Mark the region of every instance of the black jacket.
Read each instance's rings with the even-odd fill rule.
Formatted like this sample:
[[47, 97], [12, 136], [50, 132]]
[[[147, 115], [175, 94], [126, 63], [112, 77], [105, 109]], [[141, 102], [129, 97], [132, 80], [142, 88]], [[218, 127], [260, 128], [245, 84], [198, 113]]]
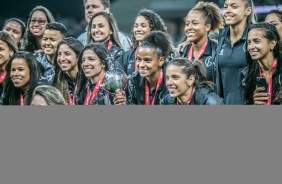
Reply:
[[[145, 78], [141, 77], [139, 73], [139, 71], [135, 71], [134, 73], [133, 71], [132, 77], [133, 78], [128, 81], [128, 86], [126, 90], [127, 100], [127, 104], [130, 105], [145, 105], [145, 96], [144, 98], [145, 92]], [[165, 83], [165, 70], [163, 67], [163, 71], [164, 75], [163, 80], [156, 94], [154, 105], [158, 105], [160, 100], [162, 99], [167, 90]], [[150, 91], [150, 102], [151, 102], [155, 94], [155, 90], [154, 89], [151, 93]]]
[[[280, 64], [279, 63], [276, 69], [273, 73], [272, 78], [272, 95], [271, 104], [274, 105], [280, 105], [280, 102], [274, 101], [275, 98], [280, 89], [282, 81], [282, 75], [281, 77], [282, 71], [282, 65]], [[246, 80], [248, 69], [248, 67], [247, 67], [243, 70], [242, 75], [242, 86], [243, 94], [246, 86]], [[245, 104], [248, 105], [252, 105], [254, 104], [253, 97], [251, 96], [250, 98], [246, 98], [245, 100]], [[256, 81], [253, 81], [251, 85], [252, 85], [251, 87], [252, 95], [254, 91], [255, 91], [256, 87]], [[256, 77], [259, 77], [260, 75], [259, 71], [259, 67], [257, 64], [255, 67], [256, 73]], [[256, 62], [255, 60], [254, 62]]]
[[[102, 88], [100, 88], [100, 89], [97, 94], [97, 95], [90, 103], [90, 105], [113, 105], [113, 98], [114, 94], [109, 93], [109, 92]], [[75, 94], [75, 105], [83, 105], [86, 95], [86, 90], [90, 84], [90, 97], [91, 97], [93, 90], [96, 84], [92, 84], [90, 80], [86, 83], [85, 90], [84, 90], [80, 93], [79, 94]]]
[[[112, 42], [113, 44], [109, 51], [112, 57], [113, 57], [114, 63], [116, 67], [119, 67], [119, 63], [121, 62], [122, 56], [124, 52], [124, 50], [120, 47], [113, 41]], [[108, 43], [109, 41], [105, 42], [104, 44], [106, 47], [107, 49]]]
[[[196, 88], [190, 103], [190, 105], [225, 105], [223, 98], [219, 97], [214, 91], [214, 90], [209, 87], [199, 87], [201, 88]], [[177, 105], [177, 98], [174, 98], [170, 96], [169, 92], [167, 92], [164, 96], [164, 98], [160, 101], [160, 105]]]
[[3, 105], [3, 83], [0, 83], [0, 105]]
[[[230, 103], [226, 101], [231, 99], [229, 98], [233, 95], [231, 91], [230, 94], [224, 94], [225, 86], [223, 86], [222, 81], [221, 70], [219, 66], [219, 56], [221, 53], [222, 48], [223, 50], [223, 45], [228, 38], [228, 35], [230, 28], [229, 26], [226, 26], [222, 29], [220, 29], [218, 40], [218, 43], [214, 58], [215, 68], [215, 85], [216, 83], [215, 91], [219, 96], [224, 98], [226, 105]], [[235, 93], [234, 99], [236, 98], [238, 101], [235, 102], [239, 104], [244, 101], [244, 95], [241, 91], [243, 89], [239, 89], [242, 81], [239, 81], [239, 84], [233, 82], [236, 81], [231, 78], [227, 81], [233, 85], [239, 86], [238, 87], [238, 95], [236, 91]], [[242, 45], [246, 44], [247, 30], [251, 23], [248, 23], [240, 39], [235, 43], [233, 47], [234, 49], [240, 45]], [[234, 77], [239, 76], [241, 76], [243, 71], [244, 67], [242, 68], [238, 68], [238, 72], [236, 76], [235, 74]], [[242, 52], [242, 56], [243, 54], [245, 56], [246, 53]], [[228, 95], [229, 99], [225, 99]]]
[[[214, 65], [215, 67], [214, 61], [214, 57], [216, 52], [217, 46], [217, 40], [209, 38], [208, 39], [208, 43], [204, 52], [200, 58], [200, 59], [203, 63], [205, 68], [207, 77], [209, 81], [211, 81], [215, 83], [215, 70]], [[180, 57], [184, 58], [188, 58], [188, 53], [192, 45], [192, 43], [191, 43], [185, 47], [181, 53], [180, 51]]]

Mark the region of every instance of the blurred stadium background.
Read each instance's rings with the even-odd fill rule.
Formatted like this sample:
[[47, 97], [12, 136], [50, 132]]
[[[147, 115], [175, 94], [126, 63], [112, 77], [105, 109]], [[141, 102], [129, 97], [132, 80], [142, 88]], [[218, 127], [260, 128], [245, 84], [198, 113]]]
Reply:
[[[184, 36], [183, 30], [184, 24], [183, 20], [187, 13], [199, 0], [111, 0], [111, 10], [118, 22], [119, 29], [128, 35], [131, 35], [131, 31], [136, 15], [141, 8], [146, 8], [151, 9], [158, 13], [165, 21], [169, 32], [173, 39], [175, 46], [183, 40]], [[84, 16], [83, 0], [28, 0], [30, 1], [17, 0], [7, 1], [1, 0], [0, 23], [1, 29], [6, 19], [14, 17], [19, 18], [25, 22], [26, 22], [30, 11], [37, 5], [43, 5], [51, 11], [56, 21], [62, 22], [68, 29], [68, 36], [78, 37], [78, 35], [84, 31], [86, 24]], [[263, 21], [268, 11], [277, 7], [282, 7], [282, 0], [254, 0], [255, 7], [255, 12], [257, 15], [259, 21]], [[206, 0], [209, 2], [214, 2], [222, 9], [225, 0]]]

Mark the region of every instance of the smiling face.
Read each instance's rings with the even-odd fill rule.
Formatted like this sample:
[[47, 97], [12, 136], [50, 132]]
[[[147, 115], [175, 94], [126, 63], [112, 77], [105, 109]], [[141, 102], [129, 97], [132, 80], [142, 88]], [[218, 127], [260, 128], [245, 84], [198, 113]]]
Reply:
[[35, 11], [34, 11], [31, 17], [29, 25], [29, 29], [32, 34], [37, 37], [41, 37], [43, 34], [44, 33], [47, 22], [47, 18], [44, 12], [43, 12], [39, 10]]
[[95, 83], [98, 81], [105, 71], [105, 65], [103, 64], [102, 63], [100, 59], [97, 55], [93, 50], [85, 50], [82, 54], [82, 68], [85, 74], [86, 78], [90, 78], [93, 83]]
[[264, 59], [270, 57], [268, 56], [273, 56], [273, 52], [269, 50], [275, 47], [276, 43], [275, 41], [268, 41], [267, 37], [266, 39], [264, 30], [257, 28], [253, 28], [255, 29], [251, 29], [248, 34], [247, 44], [248, 44], [247, 48], [249, 53], [253, 60], [257, 60], [261, 61]]
[[105, 9], [102, 3], [101, 4], [101, 0], [87, 0], [85, 3], [84, 7], [85, 13], [85, 19], [88, 23], [89, 22], [91, 18], [92, 18], [95, 13], [103, 11], [108, 11], [108, 9]]
[[196, 10], [192, 11], [187, 15], [186, 20], [185, 28], [184, 29], [187, 37], [190, 42], [195, 42], [195, 43], [203, 39], [206, 39], [210, 30], [211, 26], [210, 24], [206, 24], [206, 23], [205, 19], [200, 11], [194, 11]]
[[224, 4], [224, 7], [223, 16], [227, 25], [236, 25], [241, 23], [242, 22], [246, 22], [248, 17], [251, 13], [251, 8], [246, 6], [245, 0], [226, 0]]
[[104, 43], [110, 39], [110, 37], [113, 33], [110, 28], [109, 22], [108, 21], [104, 16], [100, 15], [94, 18], [93, 18], [91, 26], [91, 33], [92, 39], [96, 42]]
[[0, 68], [3, 68], [8, 62], [10, 58], [14, 53], [9, 47], [7, 43], [1, 40], [0, 41]]
[[270, 14], [266, 16], [268, 17], [265, 18], [265, 22], [267, 22], [274, 25], [277, 29], [281, 40], [282, 40], [282, 23], [277, 15], [273, 13]]
[[149, 22], [146, 18], [142, 16], [138, 16], [135, 21], [133, 31], [134, 36], [137, 42], [138, 40], [139, 44], [150, 32], [151, 31], [150, 27]]
[[42, 43], [41, 43], [43, 51], [47, 56], [54, 56], [57, 48], [58, 43], [63, 39], [63, 37], [60, 33], [60, 31], [56, 30], [45, 30], [44, 35], [43, 33]]
[[19, 23], [15, 21], [9, 21], [5, 26], [3, 29], [3, 31], [8, 33], [14, 40], [17, 45], [18, 45], [23, 35], [22, 30], [20, 23]]
[[11, 63], [10, 76], [13, 83], [16, 88], [22, 88], [25, 92], [25, 89], [27, 86], [29, 82], [30, 78], [30, 71], [28, 66], [25, 60], [26, 59], [20, 58], [14, 58]]
[[136, 63], [137, 65], [137, 67], [142, 78], [143, 77], [150, 77], [154, 78], [157, 74], [158, 75], [159, 68], [163, 65], [164, 61], [164, 57], [159, 57], [155, 50], [150, 48], [146, 48], [140, 47], [138, 51]]
[[169, 65], [166, 70], [166, 87], [167, 87], [171, 97], [180, 98], [183, 96], [188, 96], [189, 92], [189, 91], [192, 87], [188, 85], [190, 81], [187, 78], [186, 74], [183, 73], [181, 68], [178, 66], [171, 64], [173, 65]]
[[58, 64], [62, 70], [63, 71], [68, 72], [68, 73], [74, 70], [78, 70], [78, 65], [77, 67], [78, 59], [76, 53], [66, 44], [62, 44], [58, 49], [58, 55], [57, 60]]

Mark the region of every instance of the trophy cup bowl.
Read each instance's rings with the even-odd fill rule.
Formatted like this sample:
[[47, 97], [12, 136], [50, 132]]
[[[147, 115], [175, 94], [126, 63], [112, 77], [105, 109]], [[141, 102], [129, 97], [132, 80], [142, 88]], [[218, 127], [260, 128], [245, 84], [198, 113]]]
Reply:
[[116, 68], [114, 69], [109, 70], [105, 73], [104, 80], [103, 84], [101, 84], [101, 88], [102, 86], [103, 88], [111, 93], [115, 93], [117, 91], [121, 89], [121, 90], [125, 90], [128, 81], [130, 77], [131, 76], [127, 76], [125, 72], [122, 70], [118, 68]]
[[129, 75], [128, 77], [127, 75], [124, 71], [120, 69], [115, 67], [113, 59], [111, 56], [109, 56], [107, 57], [109, 68], [109, 70], [105, 72], [104, 79], [103, 83], [100, 86], [109, 92], [113, 94], [114, 93], [117, 91], [121, 90], [125, 90], [128, 80], [132, 77]]

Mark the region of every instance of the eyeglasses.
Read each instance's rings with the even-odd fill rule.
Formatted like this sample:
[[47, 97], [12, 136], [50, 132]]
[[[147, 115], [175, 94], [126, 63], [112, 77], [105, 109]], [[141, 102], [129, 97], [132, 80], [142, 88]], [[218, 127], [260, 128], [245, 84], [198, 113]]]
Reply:
[[47, 20], [39, 20], [34, 19], [30, 20], [31, 25], [32, 24], [35, 24], [37, 21], [39, 25], [44, 25]]

